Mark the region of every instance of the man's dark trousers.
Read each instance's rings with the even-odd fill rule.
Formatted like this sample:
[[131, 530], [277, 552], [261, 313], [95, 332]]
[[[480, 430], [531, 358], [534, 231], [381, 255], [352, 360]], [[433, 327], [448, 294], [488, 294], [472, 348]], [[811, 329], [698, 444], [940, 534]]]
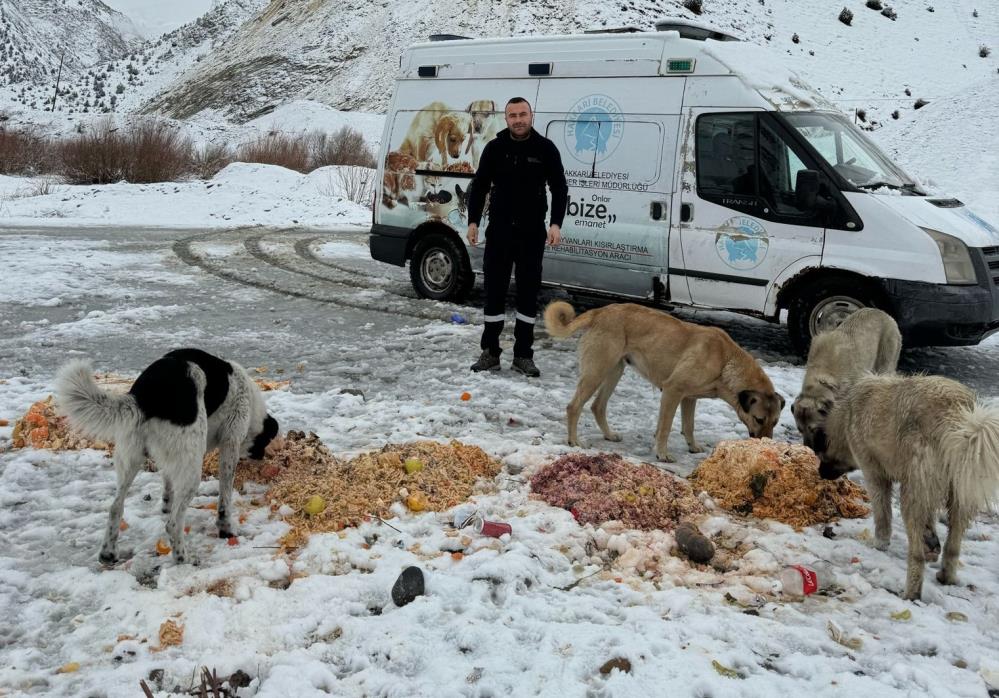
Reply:
[[501, 353], [499, 339], [504, 325], [506, 300], [512, 269], [515, 273], [516, 295], [516, 314], [514, 354], [515, 358], [533, 359], [534, 324], [537, 311], [537, 299], [541, 284], [544, 249], [547, 237], [544, 222], [532, 225], [518, 226], [501, 226], [492, 223], [487, 230], [483, 265], [485, 294], [484, 325], [480, 346], [496, 357]]

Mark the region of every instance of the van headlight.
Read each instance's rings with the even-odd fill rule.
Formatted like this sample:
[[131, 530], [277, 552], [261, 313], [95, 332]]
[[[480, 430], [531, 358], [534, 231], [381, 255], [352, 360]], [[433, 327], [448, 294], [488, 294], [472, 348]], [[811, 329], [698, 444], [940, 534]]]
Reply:
[[959, 239], [936, 230], [927, 228], [922, 228], [936, 243], [940, 252], [945, 272], [946, 282], [950, 284], [978, 284], [976, 272], [967, 246]]

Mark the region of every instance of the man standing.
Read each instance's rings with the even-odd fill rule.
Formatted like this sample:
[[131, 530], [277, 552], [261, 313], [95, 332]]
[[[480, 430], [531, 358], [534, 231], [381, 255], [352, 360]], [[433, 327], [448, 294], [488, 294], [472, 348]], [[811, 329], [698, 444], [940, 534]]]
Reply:
[[[474, 247], [478, 241], [478, 229], [487, 193], [489, 197], [489, 220], [483, 266], [485, 292], [484, 327], [480, 344], [483, 353], [471, 368], [472, 372], [500, 369], [500, 336], [504, 325], [506, 296], [512, 270], [515, 270], [516, 296], [516, 318], [513, 369], [531, 377], [538, 377], [540, 373], [533, 360], [534, 326], [542, 274], [542, 263], [545, 244], [556, 246], [560, 240], [560, 229], [566, 209], [568, 189], [559, 152], [554, 144], [533, 129], [533, 113], [526, 99], [516, 96], [505, 105], [506, 128], [484, 147], [469, 195], [467, 240]], [[546, 186], [551, 190], [552, 206], [547, 234], [544, 221], [547, 208]]]

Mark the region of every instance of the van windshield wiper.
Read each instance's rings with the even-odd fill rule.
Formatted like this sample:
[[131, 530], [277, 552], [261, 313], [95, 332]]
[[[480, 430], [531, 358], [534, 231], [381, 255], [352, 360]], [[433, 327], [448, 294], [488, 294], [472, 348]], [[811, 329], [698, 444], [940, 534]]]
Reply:
[[881, 180], [874, 181], [856, 185], [858, 188], [865, 189], [876, 189], [884, 187], [896, 190], [900, 190], [906, 188], [906, 185], [899, 185]]

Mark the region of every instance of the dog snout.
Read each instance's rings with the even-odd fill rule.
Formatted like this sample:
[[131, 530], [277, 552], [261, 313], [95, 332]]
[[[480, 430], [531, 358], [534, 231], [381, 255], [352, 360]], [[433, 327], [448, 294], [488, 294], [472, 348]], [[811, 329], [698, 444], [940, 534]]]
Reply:
[[820, 461], [819, 474], [822, 479], [829, 480], [834, 480], [840, 477], [845, 471], [833, 464], [827, 461]]

